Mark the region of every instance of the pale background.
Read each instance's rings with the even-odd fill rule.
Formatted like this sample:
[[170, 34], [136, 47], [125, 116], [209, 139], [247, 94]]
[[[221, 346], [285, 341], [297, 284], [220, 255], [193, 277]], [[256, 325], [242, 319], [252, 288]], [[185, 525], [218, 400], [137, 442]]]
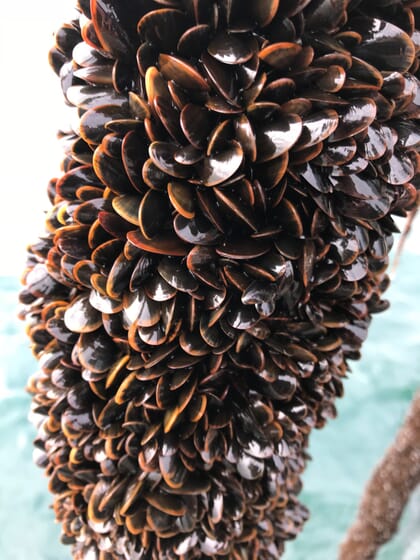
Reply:
[[47, 209], [46, 186], [51, 177], [58, 173], [61, 156], [61, 150], [56, 139], [56, 130], [63, 117], [63, 103], [58, 79], [49, 67], [47, 57], [49, 49], [53, 42], [53, 33], [72, 10], [73, 2], [69, 0], [22, 0], [11, 2], [2, 0], [0, 20], [0, 66], [1, 70], [0, 85], [0, 187], [2, 195], [0, 206], [0, 223], [1, 245], [0, 275], [16, 275], [22, 270], [25, 258], [25, 247], [41, 231], [44, 218], [43, 210]]

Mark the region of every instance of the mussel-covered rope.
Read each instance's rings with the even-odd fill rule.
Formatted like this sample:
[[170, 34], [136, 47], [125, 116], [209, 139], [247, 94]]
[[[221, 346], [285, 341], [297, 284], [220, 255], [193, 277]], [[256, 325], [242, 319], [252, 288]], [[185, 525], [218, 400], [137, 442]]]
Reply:
[[372, 315], [388, 307], [382, 296], [390, 281], [385, 273], [396, 227], [392, 215], [403, 216], [416, 205], [420, 160], [419, 1], [404, 0], [79, 0], [75, 17], [59, 29], [49, 58], [75, 116], [69, 129], [59, 131], [65, 154], [61, 176], [50, 181], [48, 192], [51, 203], [44, 236], [30, 246], [21, 299], [34, 354], [40, 359], [40, 370], [28, 381], [38, 425], [36, 461], [48, 475], [55, 513], [76, 560], [188, 560], [212, 558], [278, 560], [286, 541], [297, 536], [309, 513], [298, 500], [310, 431], [335, 416], [335, 398], [342, 395], [349, 360], [358, 358]]

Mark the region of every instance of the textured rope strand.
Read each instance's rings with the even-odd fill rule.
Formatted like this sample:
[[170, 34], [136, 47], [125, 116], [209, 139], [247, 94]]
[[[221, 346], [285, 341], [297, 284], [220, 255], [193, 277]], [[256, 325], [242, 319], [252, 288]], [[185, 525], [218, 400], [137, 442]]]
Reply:
[[368, 560], [374, 558], [380, 547], [391, 539], [397, 530], [400, 519], [411, 493], [420, 482], [420, 391], [413, 399], [409, 412], [393, 443], [377, 466], [370, 480], [366, 486], [356, 519], [350, 528], [340, 548], [339, 560]]

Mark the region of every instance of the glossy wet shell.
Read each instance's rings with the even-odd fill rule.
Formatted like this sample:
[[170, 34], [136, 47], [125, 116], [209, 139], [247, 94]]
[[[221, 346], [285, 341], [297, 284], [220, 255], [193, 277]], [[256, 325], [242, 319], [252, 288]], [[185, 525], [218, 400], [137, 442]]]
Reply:
[[151, 1], [79, 0], [75, 17], [58, 30], [49, 60], [60, 79], [66, 103], [76, 109], [71, 128], [59, 132], [65, 154], [60, 178], [50, 181], [46, 234], [30, 247], [21, 298], [34, 353], [41, 367], [28, 383], [39, 422], [37, 439], [38, 463], [46, 469], [64, 544], [71, 544], [74, 557], [112, 560], [279, 559], [286, 541], [299, 533], [308, 513], [298, 500], [310, 431], [336, 415], [334, 400], [341, 395], [349, 360], [358, 358], [373, 314], [387, 307], [381, 295], [388, 285], [386, 269], [396, 227], [392, 216], [404, 216], [416, 203], [420, 157], [418, 60], [420, 13], [414, 2], [357, 0]]

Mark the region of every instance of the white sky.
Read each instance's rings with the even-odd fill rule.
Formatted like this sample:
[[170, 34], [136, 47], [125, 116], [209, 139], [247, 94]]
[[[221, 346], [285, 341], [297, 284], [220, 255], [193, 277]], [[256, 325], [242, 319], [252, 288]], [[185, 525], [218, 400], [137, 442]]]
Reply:
[[[24, 267], [26, 245], [35, 239], [42, 230], [44, 211], [49, 205], [45, 193], [48, 180], [57, 173], [62, 156], [61, 149], [56, 139], [56, 131], [63, 118], [63, 103], [58, 79], [49, 67], [46, 55], [53, 42], [53, 33], [72, 11], [73, 0], [20, 0], [13, 2], [2, 2], [0, 25], [0, 66], [2, 70], [0, 94], [1, 117], [0, 184], [2, 199], [0, 206], [0, 226], [1, 244], [0, 275], [19, 275]], [[406, 249], [419, 251], [420, 223], [419, 218], [416, 223], [416, 231]]]
[[0, 93], [1, 118], [0, 137], [0, 191], [2, 195], [0, 207], [0, 226], [1, 244], [0, 275], [17, 275], [23, 270], [25, 259], [25, 247], [30, 241], [35, 241], [44, 221], [43, 210], [47, 209], [46, 186], [50, 178], [58, 173], [62, 153], [56, 138], [56, 130], [62, 118], [63, 105], [58, 79], [49, 67], [47, 57], [49, 49], [53, 42], [53, 33], [71, 12], [72, 0], [20, 0], [13, 2], [2, 2], [0, 21], [0, 66], [2, 70]]

